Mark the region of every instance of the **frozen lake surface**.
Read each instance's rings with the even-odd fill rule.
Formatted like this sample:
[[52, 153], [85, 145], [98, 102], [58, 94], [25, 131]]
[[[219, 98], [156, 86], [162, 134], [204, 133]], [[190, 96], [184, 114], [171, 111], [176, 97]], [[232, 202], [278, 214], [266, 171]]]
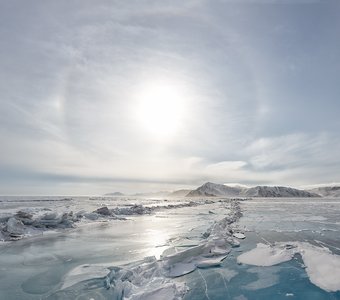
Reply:
[[[340, 293], [337, 288], [340, 284], [340, 234], [340, 199], [313, 198], [303, 199], [253, 199], [242, 201], [215, 198], [209, 199], [149, 199], [102, 197], [97, 198], [79, 197], [74, 198], [52, 197], [0, 197], [0, 216], [2, 221], [3, 237], [6, 237], [6, 222], [20, 210], [32, 215], [37, 224], [45, 224], [37, 228], [32, 225], [25, 226], [21, 240], [2, 242], [0, 246], [0, 299], [122, 299], [123, 295], [127, 299], [232, 299], [340, 299]], [[64, 228], [46, 226], [46, 216], [53, 213], [56, 220], [65, 213], [72, 226]], [[91, 214], [97, 209], [107, 206], [111, 215]], [[59, 224], [67, 224], [61, 220]]]

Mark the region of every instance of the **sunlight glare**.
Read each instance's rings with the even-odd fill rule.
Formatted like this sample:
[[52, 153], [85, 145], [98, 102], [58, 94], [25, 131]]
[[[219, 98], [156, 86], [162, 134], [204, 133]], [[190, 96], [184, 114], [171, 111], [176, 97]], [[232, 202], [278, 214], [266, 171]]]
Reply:
[[137, 114], [140, 122], [144, 129], [145, 129], [155, 137], [159, 138], [168, 137], [176, 133], [180, 127], [185, 110], [185, 98], [183, 93], [181, 93], [180, 89], [174, 85], [166, 84], [157, 84], [155, 83], [148, 86], [144, 87], [139, 96], [139, 101], [137, 107]]

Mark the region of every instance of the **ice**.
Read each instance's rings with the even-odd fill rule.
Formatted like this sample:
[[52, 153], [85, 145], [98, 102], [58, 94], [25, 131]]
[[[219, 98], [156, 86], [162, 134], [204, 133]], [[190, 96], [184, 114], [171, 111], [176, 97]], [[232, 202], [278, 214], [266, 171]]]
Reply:
[[191, 262], [189, 263], [176, 263], [171, 266], [169, 270], [166, 274], [166, 276], [173, 278], [182, 276], [190, 273], [197, 269], [195, 268], [197, 267], [195, 262]]
[[[114, 199], [100, 197], [92, 199], [50, 201], [50, 200], [11, 203], [1, 202], [0, 239], [9, 240], [9, 234], [6, 230], [8, 219], [13, 218], [24, 223], [24, 238], [31, 234], [40, 236], [0, 244], [0, 299], [121, 299], [123, 294], [126, 299], [166, 299], [203, 300], [208, 298], [217, 300], [240, 299], [283, 299], [290, 298], [315, 300], [322, 299], [338, 299], [340, 295], [336, 274], [340, 274], [338, 259], [340, 253], [339, 226], [340, 201], [336, 199], [258, 199], [243, 201], [216, 198], [212, 200], [196, 199], [193, 204], [187, 198], [177, 201], [122, 199], [118, 197]], [[249, 264], [237, 264], [237, 258], [252, 249], [260, 252], [257, 257], [250, 254]], [[109, 215], [99, 213], [104, 206], [110, 211]], [[257, 243], [262, 243], [264, 249], [257, 249]], [[238, 234], [245, 234], [247, 239], [241, 239]], [[275, 265], [266, 267], [268, 260]], [[117, 207], [121, 214], [114, 214]]]
[[250, 201], [245, 201], [241, 202], [242, 210], [245, 212], [243, 218], [241, 219], [240, 226], [245, 227], [250, 231], [254, 231], [261, 232], [265, 231], [286, 232], [294, 232], [311, 231], [320, 232], [324, 229], [340, 230], [340, 228], [336, 224], [340, 210], [340, 203], [339, 199], [301, 199], [254, 199]]
[[223, 278], [229, 282], [229, 281], [237, 275], [239, 274], [234, 270], [232, 270], [225, 268], [220, 268], [222, 269], [218, 269], [217, 271], [222, 277], [223, 275]]
[[256, 248], [249, 251], [240, 255], [237, 259], [239, 263], [241, 263], [259, 266], [272, 266], [287, 261], [291, 260], [294, 255], [294, 251], [287, 251], [285, 245], [281, 246], [273, 247], [269, 245], [261, 243], [258, 243]]
[[99, 208], [93, 212], [95, 213], [106, 216], [108, 216], [112, 215], [112, 214], [108, 208], [109, 207], [106, 206]]
[[204, 268], [220, 266], [222, 261], [226, 258], [226, 254], [228, 254], [232, 246], [239, 245], [232, 237], [232, 233], [233, 231], [231, 226], [240, 216], [240, 209], [237, 203], [231, 201], [231, 209], [228, 216], [219, 221], [214, 223], [202, 236], [207, 237], [198, 245], [170, 255], [163, 256], [163, 267], [168, 270], [167, 276], [172, 277], [181, 276], [193, 271], [197, 268]]
[[330, 249], [323, 247], [323, 248], [314, 246], [307, 243], [296, 243], [298, 251], [301, 255], [305, 265], [306, 265], [306, 271], [312, 283], [327, 291], [340, 291], [340, 256], [331, 253]]
[[93, 212], [91, 213], [85, 213], [83, 214], [85, 218], [89, 219], [90, 220], [94, 220], [92, 221], [98, 220], [100, 216], [99, 215], [98, 213]]
[[216, 255], [216, 256], [221, 255], [222, 255], [222, 256], [227, 254], [231, 251], [231, 247], [227, 247], [221, 248], [216, 246], [216, 247], [211, 248], [211, 250], [210, 251], [213, 256]]
[[196, 266], [199, 268], [206, 268], [220, 266], [222, 262], [227, 256], [218, 256], [220, 257], [210, 258], [204, 258], [197, 261]]
[[250, 290], [255, 290], [267, 288], [275, 285], [279, 282], [279, 278], [278, 273], [280, 270], [280, 268], [276, 267], [269, 268], [265, 269], [257, 267], [249, 269], [248, 268], [248, 272], [256, 274], [258, 277], [258, 279], [242, 287], [245, 289]]
[[234, 300], [248, 300], [248, 298], [243, 295], [239, 295], [241, 296], [237, 296], [232, 299]]
[[23, 223], [19, 220], [16, 219], [12, 217], [7, 221], [6, 231], [11, 235], [9, 236], [20, 236], [24, 234], [24, 228], [25, 230]]
[[183, 250], [174, 254], [166, 256], [163, 257], [163, 260], [169, 267], [177, 263], [178, 263], [182, 262], [186, 260], [191, 260], [196, 257], [197, 257], [203, 253], [205, 249], [205, 244], [201, 243], [201, 244], [197, 246], [191, 247], [185, 250]]
[[151, 214], [152, 211], [155, 210], [155, 207], [151, 208], [149, 207], [145, 207], [142, 205], [134, 205], [130, 207], [117, 207], [112, 210], [113, 213], [117, 215], [136, 215]]
[[41, 234], [43, 231], [53, 229], [59, 229], [72, 228], [74, 223], [79, 221], [78, 217], [74, 216], [72, 211], [63, 213], [51, 212], [46, 212], [46, 210], [42, 210], [35, 214], [33, 214], [20, 210], [13, 215], [13, 216], [9, 218], [6, 225], [3, 230], [3, 234], [6, 240], [16, 240], [33, 235], [37, 234]]
[[[207, 205], [215, 202], [209, 201], [187, 201], [178, 203], [163, 205], [153, 205], [147, 206], [140, 204], [127, 204], [122, 201], [122, 206], [118, 206], [110, 208], [102, 203], [100, 207], [92, 211], [87, 211], [83, 209], [74, 214], [70, 209], [73, 198], [62, 198], [60, 199], [34, 199], [30, 200], [35, 204], [41, 202], [45, 204], [49, 204], [51, 208], [43, 207], [23, 207], [15, 212], [9, 213], [2, 213], [0, 217], [0, 238], [7, 241], [11, 241], [39, 234], [48, 230], [55, 229], [59, 230], [76, 227], [80, 221], [85, 222], [115, 220], [127, 220], [120, 215], [133, 216], [149, 215], [159, 211], [190, 207], [196, 207], [202, 205]], [[7, 231], [5, 225], [10, 218], [11, 220]], [[28, 204], [29, 200], [21, 202], [18, 203], [24, 204]], [[108, 198], [94, 198], [101, 201]], [[60, 203], [61, 207], [57, 207], [56, 203]], [[93, 198], [87, 199], [93, 201]]]
[[[225, 256], [220, 256], [212, 258], [207, 258], [199, 256], [198, 257], [194, 257], [188, 260], [191, 262], [181, 262], [168, 266], [169, 262], [166, 262], [166, 268], [168, 268], [168, 271], [164, 274], [168, 277], [172, 277], [171, 278], [183, 276], [196, 270], [196, 268], [207, 268], [220, 266], [222, 261], [227, 257]], [[183, 261], [186, 261], [185, 257], [182, 257]]]
[[240, 255], [237, 259], [239, 262], [252, 265], [263, 266], [272, 266], [292, 259], [295, 254], [300, 254], [305, 265], [307, 274], [311, 282], [325, 291], [340, 291], [340, 277], [334, 274], [340, 274], [340, 256], [333, 254], [327, 247], [318, 247], [305, 242], [289, 242], [287, 243], [278, 243], [274, 245], [270, 245], [258, 244], [256, 248]]
[[33, 223], [33, 214], [30, 213], [26, 211], [20, 211], [20, 210], [15, 214], [15, 218], [19, 220], [25, 225], [32, 225]]
[[235, 232], [237, 233], [233, 233], [233, 236], [239, 239], [245, 239], [246, 237], [243, 233]]
[[112, 288], [118, 296], [120, 295], [124, 295], [124, 299], [156, 299], [182, 299], [187, 289], [186, 285], [182, 283], [172, 281], [169, 279], [163, 276], [163, 268], [161, 262], [157, 261], [155, 257], [147, 257], [141, 262], [135, 264], [118, 267], [112, 267], [110, 272], [105, 279], [105, 285], [107, 289]]
[[27, 266], [40, 266], [53, 265], [57, 265], [59, 262], [59, 258], [54, 255], [50, 253], [26, 253], [24, 256], [23, 264]]
[[117, 207], [111, 210], [112, 213], [116, 215], [141, 215], [150, 214], [156, 211], [169, 209], [173, 209], [187, 207], [191, 207], [208, 204], [212, 204], [211, 203], [210, 201], [197, 202], [191, 201], [190, 202], [186, 202], [177, 204], [159, 205], [151, 206], [150, 207], [144, 206], [140, 204], [139, 205], [135, 204], [129, 207]]
[[109, 271], [109, 269], [107, 265], [80, 265], [75, 268], [67, 274], [63, 280], [63, 283], [61, 289], [65, 289], [80, 282], [91, 279], [96, 278], [102, 278], [106, 277]]
[[[119, 300], [122, 295], [127, 299], [182, 299], [187, 289], [186, 285], [173, 279], [190, 273], [199, 268], [205, 268], [219, 267], [236, 242], [232, 236], [233, 230], [232, 225], [240, 217], [240, 209], [237, 203], [230, 202], [230, 206], [226, 216], [219, 220], [214, 222], [208, 230], [209, 234], [201, 237], [200, 241], [194, 239], [194, 247], [186, 241], [186, 247], [184, 247], [183, 239], [175, 239], [174, 242], [179, 241], [180, 247], [185, 248], [180, 251], [176, 250], [170, 254], [168, 250], [162, 254], [159, 260], [152, 256], [136, 262], [125, 265], [109, 267], [110, 271], [104, 280], [104, 284], [107, 289], [112, 289]], [[73, 270], [65, 277], [63, 285], [61, 289], [69, 288], [83, 281], [96, 277], [102, 277], [108, 267], [92, 265], [78, 267]], [[154, 234], [158, 232], [156, 230], [148, 231]]]
[[142, 291], [135, 294], [131, 295], [131, 297], [125, 297], [126, 300], [169, 300], [167, 299], [177, 300], [182, 299], [187, 289], [187, 288], [184, 284], [176, 283], [165, 283], [160, 286], [157, 282], [155, 289], [150, 286], [145, 287]]

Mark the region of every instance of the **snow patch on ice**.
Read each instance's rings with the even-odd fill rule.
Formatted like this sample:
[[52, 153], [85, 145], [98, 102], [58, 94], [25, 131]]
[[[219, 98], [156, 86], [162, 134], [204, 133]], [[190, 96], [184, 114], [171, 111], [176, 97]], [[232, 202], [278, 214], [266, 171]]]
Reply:
[[273, 247], [262, 243], [258, 243], [256, 248], [242, 254], [238, 256], [237, 261], [241, 263], [259, 266], [271, 266], [285, 262], [291, 260], [295, 253], [292, 251], [287, 251], [284, 245], [280, 246]]
[[306, 268], [306, 272], [311, 282], [322, 289], [331, 292], [340, 291], [340, 277], [334, 274], [340, 274], [340, 256], [332, 253], [328, 248], [315, 246], [305, 242], [290, 242], [288, 243], [277, 243], [271, 246], [271, 245], [258, 244], [256, 248], [242, 254], [237, 258], [238, 262], [258, 266], [272, 266], [292, 259], [295, 254], [300, 254]]
[[316, 247], [306, 243], [301, 243], [298, 247], [303, 260], [306, 267], [306, 271], [312, 283], [327, 291], [340, 291], [340, 277], [335, 275], [340, 274], [340, 256], [334, 254], [327, 248]]

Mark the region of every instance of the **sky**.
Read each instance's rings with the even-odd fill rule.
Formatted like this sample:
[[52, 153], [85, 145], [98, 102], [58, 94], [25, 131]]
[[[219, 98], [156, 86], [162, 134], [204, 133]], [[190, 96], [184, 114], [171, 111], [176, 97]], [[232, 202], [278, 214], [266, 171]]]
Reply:
[[63, 0], [9, 1], [1, 0], [0, 8], [0, 195], [71, 195], [100, 194], [117, 191], [128, 193], [196, 187], [207, 181], [219, 183], [239, 183], [249, 185], [288, 185], [296, 187], [340, 181], [340, 59], [340, 2], [336, 0], [213, 0], [115, 1]]

